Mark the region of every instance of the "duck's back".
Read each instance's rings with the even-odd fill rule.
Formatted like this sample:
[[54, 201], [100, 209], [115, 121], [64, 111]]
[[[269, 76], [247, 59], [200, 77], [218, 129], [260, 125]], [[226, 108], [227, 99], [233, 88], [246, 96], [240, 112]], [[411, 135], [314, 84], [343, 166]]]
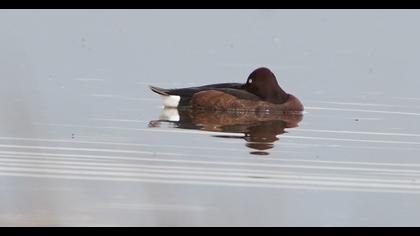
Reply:
[[195, 93], [207, 90], [216, 89], [225, 89], [223, 88], [232, 89], [242, 89], [243, 84], [237, 83], [221, 83], [219, 84], [214, 84], [195, 87], [180, 88], [172, 89], [165, 89], [154, 86], [150, 86], [151, 90], [159, 94], [164, 95], [175, 95], [183, 97], [192, 97]]
[[[163, 96], [170, 96], [165, 100], [175, 100], [178, 102], [171, 102], [173, 107], [180, 106], [187, 106], [191, 105], [190, 102], [192, 97], [197, 93], [210, 90], [222, 90], [226, 89], [235, 90], [243, 90], [242, 88], [243, 84], [237, 83], [221, 83], [217, 84], [213, 84], [195, 87], [180, 88], [172, 89], [166, 89], [153, 86], [149, 86], [151, 90]], [[177, 105], [173, 104], [177, 103]]]

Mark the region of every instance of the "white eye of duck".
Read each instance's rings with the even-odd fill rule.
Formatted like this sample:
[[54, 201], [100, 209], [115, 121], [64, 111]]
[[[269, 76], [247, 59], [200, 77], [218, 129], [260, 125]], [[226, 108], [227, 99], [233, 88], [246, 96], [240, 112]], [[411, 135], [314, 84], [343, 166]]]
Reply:
[[252, 83], [254, 81], [251, 79], [249, 79], [249, 83]]

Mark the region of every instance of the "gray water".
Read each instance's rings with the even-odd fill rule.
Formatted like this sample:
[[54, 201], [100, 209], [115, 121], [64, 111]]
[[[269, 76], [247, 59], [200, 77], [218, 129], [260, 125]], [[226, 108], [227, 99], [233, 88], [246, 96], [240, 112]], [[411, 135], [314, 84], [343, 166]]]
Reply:
[[[420, 127], [420, 66], [420, 11], [416, 10], [0, 10], [0, 226], [420, 226]], [[305, 107], [305, 112], [297, 127], [274, 129], [263, 151], [255, 149], [243, 133], [230, 130], [207, 131], [196, 127], [184, 128], [183, 124], [162, 121], [164, 111], [159, 97], [148, 89], [149, 84], [167, 88], [184, 87], [223, 82], [244, 82], [250, 72], [260, 66], [270, 67], [283, 89], [299, 97]]]

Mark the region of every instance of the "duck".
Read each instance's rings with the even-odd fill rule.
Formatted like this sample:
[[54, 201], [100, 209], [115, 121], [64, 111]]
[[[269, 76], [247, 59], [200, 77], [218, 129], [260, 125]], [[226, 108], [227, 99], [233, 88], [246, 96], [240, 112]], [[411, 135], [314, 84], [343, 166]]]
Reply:
[[149, 86], [152, 91], [158, 94], [163, 98], [163, 106], [177, 108], [184, 107], [196, 109], [224, 111], [261, 111], [268, 112], [272, 111], [291, 112], [302, 112], [304, 109], [302, 102], [295, 96], [286, 92], [280, 87], [274, 74], [271, 70], [266, 67], [260, 67], [250, 73], [245, 83], [222, 83], [205, 85], [196, 87], [192, 87], [168, 89], [161, 88], [154, 86]]

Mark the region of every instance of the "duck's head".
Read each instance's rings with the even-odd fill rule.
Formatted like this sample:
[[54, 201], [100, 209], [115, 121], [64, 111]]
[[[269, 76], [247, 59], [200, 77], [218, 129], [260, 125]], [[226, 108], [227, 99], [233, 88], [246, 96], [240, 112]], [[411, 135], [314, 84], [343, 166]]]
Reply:
[[249, 75], [247, 79], [246, 84], [244, 84], [244, 88], [249, 92], [256, 95], [265, 101], [278, 104], [284, 103], [287, 99], [289, 95], [281, 89], [274, 74], [267, 68], [262, 67], [255, 70]]

